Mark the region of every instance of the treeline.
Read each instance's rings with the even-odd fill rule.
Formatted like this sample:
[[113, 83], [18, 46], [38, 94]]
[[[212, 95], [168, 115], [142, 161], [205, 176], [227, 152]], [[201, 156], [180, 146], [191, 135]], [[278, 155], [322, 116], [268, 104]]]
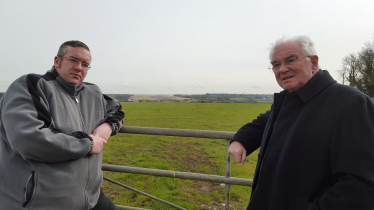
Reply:
[[128, 94], [105, 94], [108, 96], [114, 99], [119, 101], [120, 102], [128, 102], [128, 99], [132, 96], [134, 95]]
[[366, 42], [360, 51], [356, 53], [352, 53], [343, 58], [342, 64], [342, 68], [337, 71], [344, 84], [346, 81], [351, 86], [356, 88], [371, 97], [374, 97], [374, 38], [372, 43]]
[[273, 95], [261, 94], [234, 94], [216, 93], [212, 94], [208, 93], [204, 94], [196, 94], [192, 95], [176, 94], [174, 96], [182, 97], [187, 98], [192, 98], [198, 100], [195, 102], [200, 103], [259, 103], [254, 99], [269, 100], [273, 100]]
[[273, 100], [273, 94], [236, 94], [218, 93], [207, 93], [204, 95], [211, 97], [220, 97], [237, 98], [243, 98], [260, 99], [269, 100]]

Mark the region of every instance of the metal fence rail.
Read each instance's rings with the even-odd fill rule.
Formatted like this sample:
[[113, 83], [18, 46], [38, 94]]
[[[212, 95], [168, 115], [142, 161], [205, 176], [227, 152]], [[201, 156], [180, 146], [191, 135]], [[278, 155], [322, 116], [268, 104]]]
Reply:
[[[133, 167], [110, 165], [103, 164], [102, 170], [106, 171], [110, 171], [130, 173], [177, 178], [203, 181], [221, 183], [226, 183], [225, 194], [225, 209], [229, 210], [230, 184], [246, 186], [252, 186], [253, 180], [249, 179], [235, 178], [231, 177], [230, 166], [230, 154], [226, 151], [226, 169], [225, 176], [220, 176], [185, 172], [164, 170], [152, 169]], [[218, 131], [199, 130], [181, 129], [162, 128], [142, 127], [125, 126], [120, 129], [119, 133], [143, 134], [152, 135], [178, 136], [183, 137], [209, 138], [212, 139], [225, 139], [227, 143], [227, 150], [231, 140], [235, 133], [236, 132]], [[118, 183], [112, 180], [108, 180], [112, 182], [131, 190], [138, 191], [122, 184]], [[119, 208], [128, 210], [137, 209], [141, 209], [139, 208], [120, 206], [118, 205]], [[160, 199], [154, 197], [150, 195], [145, 195], [150, 197], [173, 206], [174, 205]], [[175, 208], [179, 209], [183, 208], [175, 205]], [[140, 192], [139, 193], [145, 194], [147, 193]]]
[[150, 210], [148, 209], [139, 208], [126, 206], [119, 205], [115, 205], [121, 210]]
[[178, 136], [185, 137], [209, 138], [214, 139], [224, 139], [231, 140], [235, 133], [236, 132], [220, 131], [199, 130], [183, 129], [162, 128], [146, 127], [138, 127], [128, 126], [124, 126], [120, 129], [119, 133], [145, 134], [152, 135]]
[[143, 192], [130, 187], [123, 184], [107, 178], [105, 176], [104, 179], [111, 182], [128, 189], [143, 195], [156, 200], [162, 202], [166, 204], [174, 207], [181, 210], [186, 210], [185, 208], [178, 206], [169, 202], [163, 200], [156, 197]]
[[109, 171], [129, 173], [138, 174], [158, 176], [165, 177], [185, 179], [202, 181], [220, 183], [231, 184], [235, 185], [250, 186], [252, 185], [252, 180], [240, 178], [211, 175], [197, 173], [193, 173], [176, 171], [153, 169], [134, 167], [120, 166], [116, 165], [112, 165], [102, 164], [102, 171]]

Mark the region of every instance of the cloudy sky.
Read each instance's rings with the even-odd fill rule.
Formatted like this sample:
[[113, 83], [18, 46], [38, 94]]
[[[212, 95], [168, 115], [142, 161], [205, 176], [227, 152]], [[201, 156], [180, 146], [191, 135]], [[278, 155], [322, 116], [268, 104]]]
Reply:
[[315, 42], [317, 52], [320, 58], [320, 66], [328, 71], [337, 79], [336, 71], [341, 67], [342, 58], [350, 53], [360, 51], [365, 42], [374, 40], [374, 0], [317, 0], [313, 1], [291, 0], [264, 0], [260, 1], [242, 0], [103, 0], [69, 0], [61, 1], [39, 0], [0, 0], [0, 92], [4, 92], [13, 80], [24, 74], [31, 73], [44, 74], [53, 64], [53, 59], [60, 45], [67, 40], [81, 40], [90, 47], [93, 60], [86, 81], [98, 84], [104, 93], [149, 94], [193, 94], [216, 93], [272, 93], [281, 91], [274, 78], [273, 73], [268, 70], [269, 62], [268, 57], [270, 44], [282, 36], [307, 35]]

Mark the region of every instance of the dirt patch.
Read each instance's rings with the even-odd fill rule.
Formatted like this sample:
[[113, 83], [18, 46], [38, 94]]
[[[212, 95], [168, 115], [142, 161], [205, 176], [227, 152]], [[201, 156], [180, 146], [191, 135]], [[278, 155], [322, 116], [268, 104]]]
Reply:
[[108, 187], [107, 187], [103, 185], [102, 188], [103, 191], [105, 195], [109, 198], [113, 198], [120, 195], [121, 193], [113, 191], [113, 190]]
[[213, 191], [219, 188], [223, 188], [222, 187], [220, 184], [220, 183], [205, 182], [201, 181], [196, 181], [196, 183], [193, 187], [196, 189], [198, 189], [203, 192], [207, 192], [208, 193]]
[[[200, 166], [207, 167], [211, 169], [213, 173], [219, 173], [219, 168], [211, 163], [207, 154], [203, 152], [199, 144], [195, 144], [187, 143], [189, 144], [179, 143], [173, 143], [164, 145], [162, 151], [153, 152], [152, 156], [157, 157], [171, 159], [182, 159], [182, 165], [187, 166], [189, 170], [182, 170], [187, 172], [202, 173], [198, 169]], [[180, 139], [180, 137], [176, 137], [176, 139]]]
[[[219, 168], [211, 163], [207, 154], [201, 149], [201, 145], [197, 143], [193, 143], [189, 142], [188, 144], [182, 143], [177, 143], [175, 142], [170, 144], [164, 145], [162, 151], [158, 151], [151, 154], [155, 157], [161, 158], [176, 159], [181, 159], [182, 163], [180, 164], [185, 168], [176, 170], [187, 172], [196, 173], [206, 173], [201, 171], [201, 168], [205, 167], [209, 168], [212, 172], [212, 174], [218, 174]], [[203, 181], [195, 181], [194, 185], [186, 186], [182, 187], [191, 192], [196, 191], [203, 192], [209, 194], [220, 189], [224, 189], [224, 184], [222, 187], [220, 183], [207, 182]], [[214, 205], [214, 209], [225, 209], [217, 203], [217, 205]], [[176, 137], [177, 140], [181, 137]], [[181, 140], [176, 142], [183, 142]]]

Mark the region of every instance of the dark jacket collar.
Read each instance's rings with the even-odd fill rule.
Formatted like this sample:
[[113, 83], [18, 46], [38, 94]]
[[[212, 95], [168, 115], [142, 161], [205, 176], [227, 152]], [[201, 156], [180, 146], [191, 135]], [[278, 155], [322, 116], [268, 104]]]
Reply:
[[304, 103], [306, 103], [317, 94], [327, 87], [328, 86], [333, 83], [337, 83], [335, 82], [337, 81], [332, 78], [327, 70], [319, 70], [305, 85], [295, 92], [300, 98]]
[[62, 89], [68, 93], [68, 95], [73, 96], [73, 97], [79, 94], [80, 91], [84, 89], [84, 83], [82, 83], [82, 89], [81, 87], [77, 93], [76, 94], [76, 89], [75, 85], [68, 83], [60, 76], [54, 66], [52, 66], [51, 71], [50, 69], [47, 73], [48, 75], [48, 73], [54, 77], [55, 77], [57, 83]]
[[283, 104], [283, 100], [286, 95], [293, 98], [298, 97], [305, 103], [306, 103], [317, 94], [331, 84], [336, 82], [330, 75], [327, 70], [319, 70], [305, 85], [293, 93], [290, 93], [286, 90], [281, 91], [280, 93], [275, 93], [274, 96], [274, 104], [277, 100], [279, 104]]

